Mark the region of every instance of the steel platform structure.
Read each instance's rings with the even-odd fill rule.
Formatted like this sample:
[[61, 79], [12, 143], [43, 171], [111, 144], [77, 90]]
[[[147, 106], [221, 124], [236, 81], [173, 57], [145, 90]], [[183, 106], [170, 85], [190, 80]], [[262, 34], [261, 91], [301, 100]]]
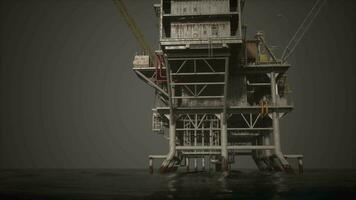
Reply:
[[282, 171], [291, 172], [292, 168], [287, 159], [297, 159], [300, 173], [302, 169], [302, 155], [283, 155], [281, 147], [279, 120], [293, 109], [286, 77], [286, 72], [291, 66], [287, 63], [278, 59], [268, 46], [262, 33], [257, 33], [255, 38], [247, 40], [243, 23], [242, 14], [245, 0], [161, 0], [160, 4], [153, 5], [159, 21], [160, 41], [160, 49], [155, 51], [155, 59], [149, 61], [149, 55], [136, 55], [133, 69], [139, 78], [155, 89], [155, 100], [152, 119], [152, 131], [156, 134], [161, 134], [169, 140], [169, 152], [165, 155], [149, 155], [149, 167], [153, 172], [153, 159], [163, 159], [160, 172], [169, 172], [183, 166], [189, 170], [192, 164], [196, 171], [199, 165], [203, 170], [208, 166], [220, 171], [227, 171], [231, 168], [231, 164], [237, 161], [239, 156], [252, 156], [259, 170], [268, 171]]

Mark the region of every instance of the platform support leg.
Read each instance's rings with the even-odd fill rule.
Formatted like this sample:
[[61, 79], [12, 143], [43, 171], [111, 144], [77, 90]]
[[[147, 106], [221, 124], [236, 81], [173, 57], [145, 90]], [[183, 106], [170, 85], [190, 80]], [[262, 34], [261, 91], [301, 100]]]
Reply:
[[[275, 148], [274, 150], [275, 156], [278, 158], [276, 159], [273, 158], [272, 162], [274, 163], [274, 167], [280, 168], [281, 171], [285, 171], [290, 172], [291, 170], [290, 164], [288, 162], [284, 157], [281, 150], [280, 138], [279, 119], [279, 113], [275, 112], [272, 112], [272, 118], [273, 136], [273, 140]], [[277, 104], [278, 93], [276, 81], [277, 74], [273, 72], [270, 73], [271, 87], [272, 106], [278, 105]]]
[[149, 171], [152, 175], [153, 171], [153, 159], [151, 158], [149, 158]]
[[223, 112], [221, 115], [221, 150], [221, 169], [223, 172], [228, 171], [228, 159], [227, 142], [227, 124], [226, 117]]
[[169, 153], [168, 153], [166, 158], [161, 165], [160, 171], [163, 173], [168, 172], [172, 170], [174, 166], [174, 158], [176, 151], [176, 122], [174, 117], [172, 113], [170, 113], [169, 122]]
[[185, 160], [186, 164], [186, 170], [188, 173], [190, 169], [189, 168], [189, 162], [190, 162], [188, 157], [186, 157], [186, 162]]
[[300, 174], [303, 174], [304, 171], [303, 166], [303, 159], [302, 158], [298, 158], [298, 169]]
[[205, 171], [205, 159], [206, 158], [202, 157], [202, 170]]

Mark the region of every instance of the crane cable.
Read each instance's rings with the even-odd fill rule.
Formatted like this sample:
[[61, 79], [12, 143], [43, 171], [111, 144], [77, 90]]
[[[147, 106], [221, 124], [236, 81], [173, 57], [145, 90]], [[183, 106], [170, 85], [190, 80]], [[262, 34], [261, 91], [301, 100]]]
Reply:
[[145, 53], [147, 53], [150, 59], [150, 61], [153, 67], [155, 64], [155, 56], [154, 52], [141, 31], [138, 27], [135, 21], [130, 15], [128, 12], [126, 7], [122, 1], [123, 0], [113, 0], [114, 3], [119, 11], [119, 12], [131, 30], [133, 34], [137, 40], [139, 44]]
[[325, 4], [327, 0], [316, 0], [316, 1], [312, 8], [307, 15], [300, 26], [298, 28], [296, 32], [293, 36], [284, 50], [282, 55], [281, 58], [282, 62], [285, 62], [288, 57], [293, 53], [296, 47], [299, 43], [303, 37], [304, 35], [308, 30], [318, 14], [320, 13], [321, 9]]

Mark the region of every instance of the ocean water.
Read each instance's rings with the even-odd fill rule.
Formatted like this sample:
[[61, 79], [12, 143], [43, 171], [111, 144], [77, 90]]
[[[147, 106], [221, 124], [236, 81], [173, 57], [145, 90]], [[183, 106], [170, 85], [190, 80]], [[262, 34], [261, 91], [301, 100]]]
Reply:
[[121, 200], [130, 199], [134, 200], [149, 199], [182, 199], [186, 200], [195, 199], [201, 199], [205, 200], [216, 199], [272, 199], [276, 200], [281, 199], [291, 200], [296, 199], [353, 199], [356, 195], [356, 170], [308, 170], [302, 175], [297, 175], [281, 173], [265, 173], [249, 170], [233, 171], [226, 177], [220, 173], [212, 172], [201, 172], [193, 173], [179, 172], [168, 174], [158, 174], [160, 173], [149, 174], [147, 170], [117, 170], [99, 169], [81, 170], [0, 170], [0, 199], [20, 199], [18, 200], [27, 199], [43, 200], [50, 199], [57, 200], [66, 199], [70, 200], [83, 199], [116, 199]]

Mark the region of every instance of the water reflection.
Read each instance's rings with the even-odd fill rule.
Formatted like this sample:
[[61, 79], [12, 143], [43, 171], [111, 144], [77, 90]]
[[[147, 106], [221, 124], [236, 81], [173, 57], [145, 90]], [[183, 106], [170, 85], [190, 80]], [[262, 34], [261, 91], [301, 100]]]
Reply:
[[14, 170], [10, 171], [0, 171], [0, 199], [53, 199], [57, 200], [64, 199], [130, 199], [135, 200], [152, 199], [182, 199], [186, 200], [193, 199], [202, 199], [206, 200], [213, 199], [278, 199], [282, 200], [287, 199], [343, 199], [340, 197], [356, 196], [356, 171], [308, 171], [303, 176], [295, 175], [290, 175], [283, 173], [264, 173], [256, 171], [232, 171], [228, 174], [224, 174], [211, 171], [204, 172], [190, 173], [181, 172], [168, 174], [162, 174], [156, 173], [152, 175], [148, 174], [146, 170], [42, 170]]
[[271, 176], [271, 181], [274, 186], [275, 186], [276, 190], [276, 192], [287, 192], [289, 189], [287, 184], [286, 183], [286, 179], [288, 175], [280, 173], [273, 173]]
[[167, 183], [169, 193], [167, 194], [167, 198], [172, 199], [174, 198], [174, 194], [176, 193], [177, 189], [176, 190], [177, 186], [176, 185], [178, 180], [179, 180], [178, 176], [180, 176], [176, 173], [168, 175], [168, 185]]
[[228, 172], [223, 172], [225, 173], [221, 173], [219, 179], [218, 177], [218, 181], [220, 184], [220, 191], [224, 193], [231, 193], [233, 192], [230, 188], [229, 190], [229, 186], [227, 182], [227, 181], [229, 174]]
[[288, 179], [284, 173], [264, 173], [253, 171], [246, 172], [234, 171], [227, 173], [221, 173], [211, 172], [184, 173], [177, 173], [166, 175], [159, 175], [165, 177], [167, 181], [166, 184], [167, 190], [155, 192], [149, 199], [152, 199], [152, 196], [156, 197], [164, 194], [165, 198], [172, 199], [194, 199], [198, 198], [213, 199], [244, 199], [248, 198], [261, 199], [284, 199], [280, 197], [280, 193], [287, 192], [289, 191], [289, 187], [287, 183]]

